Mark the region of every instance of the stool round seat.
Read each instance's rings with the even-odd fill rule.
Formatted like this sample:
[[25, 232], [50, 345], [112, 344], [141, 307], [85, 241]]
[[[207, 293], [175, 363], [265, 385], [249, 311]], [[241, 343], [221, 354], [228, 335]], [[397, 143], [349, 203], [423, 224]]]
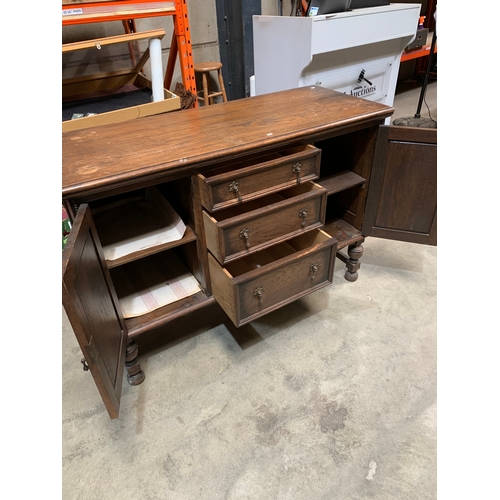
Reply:
[[220, 70], [222, 67], [222, 63], [215, 61], [211, 61], [207, 62], [204, 62], [194, 63], [193, 67], [195, 72], [207, 72]]
[[[198, 100], [203, 102], [205, 106], [215, 104], [214, 98], [218, 96], [222, 97], [223, 102], [227, 102], [227, 98], [222, 73], [222, 63], [218, 61], [205, 61], [192, 64], [195, 74], [200, 74], [202, 79], [203, 93], [203, 97], [198, 96]], [[210, 89], [209, 78], [209, 73], [213, 71], [217, 71], [217, 77], [220, 89], [219, 91], [213, 91]]]

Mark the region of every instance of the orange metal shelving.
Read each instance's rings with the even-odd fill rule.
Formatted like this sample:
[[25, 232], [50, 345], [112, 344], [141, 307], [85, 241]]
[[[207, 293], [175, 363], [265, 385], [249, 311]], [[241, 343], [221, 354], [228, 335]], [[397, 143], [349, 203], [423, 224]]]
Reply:
[[[431, 45], [429, 44], [416, 49], [403, 52], [403, 53], [400, 60], [402, 62], [423, 57], [428, 56], [430, 53]], [[437, 44], [434, 49], [434, 53], [437, 53]]]
[[173, 17], [174, 29], [165, 76], [164, 85], [166, 89], [170, 89], [176, 61], [178, 55], [183, 84], [185, 88], [196, 95], [196, 87], [187, 5], [187, 0], [118, 0], [98, 1], [62, 0], [62, 26], [115, 21], [122, 21], [127, 33], [135, 32], [135, 19], [158, 17]]

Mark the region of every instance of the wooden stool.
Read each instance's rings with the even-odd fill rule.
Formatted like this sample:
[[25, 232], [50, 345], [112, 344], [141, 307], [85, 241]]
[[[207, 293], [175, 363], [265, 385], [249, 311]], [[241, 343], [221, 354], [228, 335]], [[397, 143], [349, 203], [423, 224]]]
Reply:
[[[222, 96], [223, 102], [227, 102], [227, 98], [221, 70], [222, 68], [222, 63], [214, 61], [209, 61], [207, 62], [200, 62], [193, 65], [195, 74], [201, 74], [202, 78], [203, 93], [203, 97], [198, 97], [199, 100], [204, 102], [204, 105], [208, 105], [215, 104], [213, 97]], [[217, 71], [218, 80], [220, 88], [220, 92], [210, 92], [209, 79], [209, 73], [212, 71]]]

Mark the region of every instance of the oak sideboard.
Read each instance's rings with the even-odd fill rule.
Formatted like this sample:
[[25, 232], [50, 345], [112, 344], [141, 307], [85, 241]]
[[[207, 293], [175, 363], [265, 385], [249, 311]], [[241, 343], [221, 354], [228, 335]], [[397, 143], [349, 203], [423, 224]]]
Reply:
[[346, 267], [345, 278], [356, 281], [365, 237], [369, 235], [436, 245], [436, 130], [383, 126], [394, 108], [315, 86], [308, 86], [209, 106], [163, 114], [132, 121], [63, 133], [62, 146], [62, 199], [73, 225], [62, 255], [62, 293], [64, 306], [84, 357], [83, 369], [90, 370], [111, 419], [118, 415], [124, 373], [134, 386], [145, 380], [134, 339], [143, 333], [217, 302], [237, 328], [331, 283], [337, 257]]

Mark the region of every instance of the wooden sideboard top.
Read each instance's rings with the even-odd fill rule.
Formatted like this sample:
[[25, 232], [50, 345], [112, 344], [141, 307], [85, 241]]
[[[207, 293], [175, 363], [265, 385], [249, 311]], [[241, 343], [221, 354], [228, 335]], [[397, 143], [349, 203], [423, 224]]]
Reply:
[[210, 106], [167, 113], [120, 123], [64, 133], [62, 139], [62, 196], [66, 199], [142, 182], [168, 175], [189, 174], [191, 169], [213, 163], [222, 158], [238, 157], [256, 149], [266, 149], [316, 137], [355, 126], [383, 120], [393, 114], [393, 107], [350, 96], [317, 86], [310, 86], [232, 101]]

